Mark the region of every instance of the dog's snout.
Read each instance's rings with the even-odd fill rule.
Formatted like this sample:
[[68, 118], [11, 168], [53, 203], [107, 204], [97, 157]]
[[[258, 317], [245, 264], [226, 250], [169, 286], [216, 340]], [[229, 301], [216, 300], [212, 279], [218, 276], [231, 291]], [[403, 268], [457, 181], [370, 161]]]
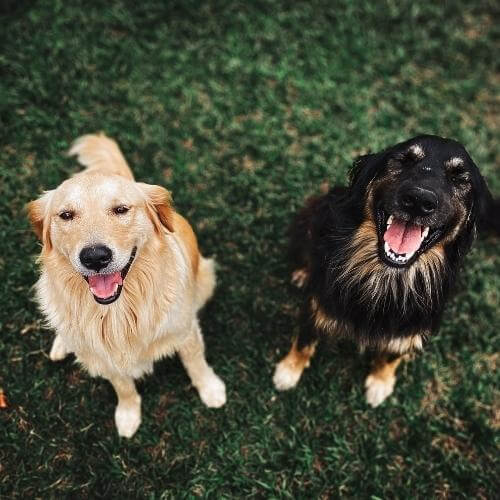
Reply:
[[438, 198], [435, 192], [421, 187], [411, 187], [400, 193], [399, 202], [402, 209], [403, 209], [411, 215], [416, 216], [428, 216], [435, 212], [438, 206]]
[[107, 247], [103, 245], [97, 246], [89, 246], [82, 249], [79, 255], [80, 260], [83, 265], [87, 268], [94, 271], [98, 272], [105, 267], [111, 262], [112, 258], [112, 251]]

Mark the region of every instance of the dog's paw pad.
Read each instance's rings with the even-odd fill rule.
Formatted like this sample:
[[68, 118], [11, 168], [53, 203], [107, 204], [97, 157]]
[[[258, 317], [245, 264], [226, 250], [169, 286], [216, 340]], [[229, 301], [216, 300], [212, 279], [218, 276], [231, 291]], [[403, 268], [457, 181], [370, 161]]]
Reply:
[[369, 405], [373, 407], [379, 406], [386, 398], [392, 394], [394, 387], [396, 379], [395, 377], [392, 377], [384, 379], [373, 375], [369, 375], [366, 379], [365, 383], [366, 391], [366, 400]]
[[302, 288], [305, 284], [309, 276], [309, 273], [304, 269], [298, 269], [292, 273], [291, 281], [292, 285], [293, 285], [299, 288]]
[[273, 382], [276, 388], [281, 391], [290, 389], [296, 386], [301, 376], [302, 372], [301, 370], [294, 369], [292, 365], [285, 360], [284, 360], [277, 364], [273, 378]]
[[223, 406], [226, 402], [226, 390], [224, 382], [216, 375], [212, 374], [204, 383], [203, 385], [199, 387], [198, 391], [201, 399], [206, 406], [212, 408], [218, 408]]
[[141, 422], [141, 415], [140, 402], [139, 405], [117, 405], [115, 413], [115, 421], [117, 428], [118, 434], [123, 437], [130, 438], [135, 434]]
[[49, 356], [52, 361], [59, 361], [64, 359], [69, 353], [60, 335], [56, 335], [50, 352]]

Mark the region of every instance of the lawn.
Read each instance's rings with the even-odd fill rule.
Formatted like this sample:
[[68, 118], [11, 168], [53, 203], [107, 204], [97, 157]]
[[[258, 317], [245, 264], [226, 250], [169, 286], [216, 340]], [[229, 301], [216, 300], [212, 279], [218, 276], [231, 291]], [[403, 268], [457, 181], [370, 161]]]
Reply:
[[[5, 0], [0, 6], [0, 383], [9, 405], [0, 411], [0, 498], [190, 498], [194, 497], [227, 498], [492, 498], [498, 495], [500, 406], [498, 383], [500, 261], [497, 239], [481, 237], [467, 259], [459, 291], [447, 308], [441, 330], [418, 357], [401, 367], [395, 392], [381, 408], [371, 409], [364, 401], [362, 384], [368, 365], [351, 346], [325, 342], [296, 390], [278, 394], [271, 382], [275, 362], [286, 352], [296, 325], [299, 294], [290, 287], [286, 258], [286, 226], [304, 198], [328, 183], [343, 183], [354, 158], [424, 132], [452, 137], [464, 143], [496, 195], [500, 196], [499, 6], [497, 1], [285, 1], [121, 1]], [[55, 364], [47, 358], [53, 333], [45, 328], [32, 296], [40, 247], [29, 227], [23, 205], [45, 190], [55, 187], [78, 167], [64, 154], [72, 140], [82, 134], [101, 130], [118, 140], [138, 179], [171, 188], [177, 209], [193, 222], [204, 254], [217, 256], [219, 288], [201, 316], [209, 361], [227, 383], [228, 403], [222, 410], [204, 408], [177, 358], [157, 362], [155, 373], [138, 384], [143, 397], [143, 424], [132, 440], [119, 439], [113, 421], [115, 394], [106, 380], [89, 378], [71, 359]]]

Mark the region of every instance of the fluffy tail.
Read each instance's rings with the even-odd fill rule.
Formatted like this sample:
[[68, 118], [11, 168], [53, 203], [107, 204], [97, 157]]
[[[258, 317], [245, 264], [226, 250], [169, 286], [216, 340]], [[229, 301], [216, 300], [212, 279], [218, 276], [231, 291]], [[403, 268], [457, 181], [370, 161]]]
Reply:
[[84, 173], [102, 172], [102, 173], [119, 175], [129, 179], [134, 180], [133, 174], [128, 165], [116, 142], [102, 133], [98, 134], [92, 134], [81, 136], [73, 143], [68, 153], [69, 156], [77, 156], [79, 163], [86, 167]]
[[200, 256], [200, 261], [197, 276], [197, 283], [196, 306], [197, 310], [201, 309], [207, 301], [211, 298], [216, 284], [215, 265], [214, 259]]

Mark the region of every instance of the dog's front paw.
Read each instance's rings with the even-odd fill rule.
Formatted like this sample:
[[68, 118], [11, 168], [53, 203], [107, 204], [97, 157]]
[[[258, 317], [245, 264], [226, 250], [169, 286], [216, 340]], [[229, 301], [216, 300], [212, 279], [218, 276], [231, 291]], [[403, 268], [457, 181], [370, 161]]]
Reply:
[[366, 400], [369, 405], [373, 407], [379, 406], [393, 391], [396, 379], [395, 376], [385, 378], [381, 378], [373, 375], [368, 375], [365, 382], [366, 392]]
[[49, 356], [52, 361], [59, 361], [64, 359], [69, 353], [60, 335], [56, 335], [51, 348]]
[[138, 401], [134, 401], [134, 403], [120, 404], [116, 407], [115, 414], [115, 421], [117, 428], [118, 434], [123, 437], [130, 438], [135, 434], [141, 422], [141, 410], [140, 397], [138, 397]]
[[226, 401], [226, 390], [224, 382], [213, 372], [206, 379], [203, 384], [198, 387], [198, 391], [201, 399], [206, 406], [212, 408], [217, 408], [223, 406]]
[[290, 363], [288, 359], [286, 358], [277, 364], [275, 372], [273, 378], [273, 382], [276, 388], [281, 391], [290, 389], [296, 386], [302, 374], [302, 370], [297, 368], [294, 364]]

